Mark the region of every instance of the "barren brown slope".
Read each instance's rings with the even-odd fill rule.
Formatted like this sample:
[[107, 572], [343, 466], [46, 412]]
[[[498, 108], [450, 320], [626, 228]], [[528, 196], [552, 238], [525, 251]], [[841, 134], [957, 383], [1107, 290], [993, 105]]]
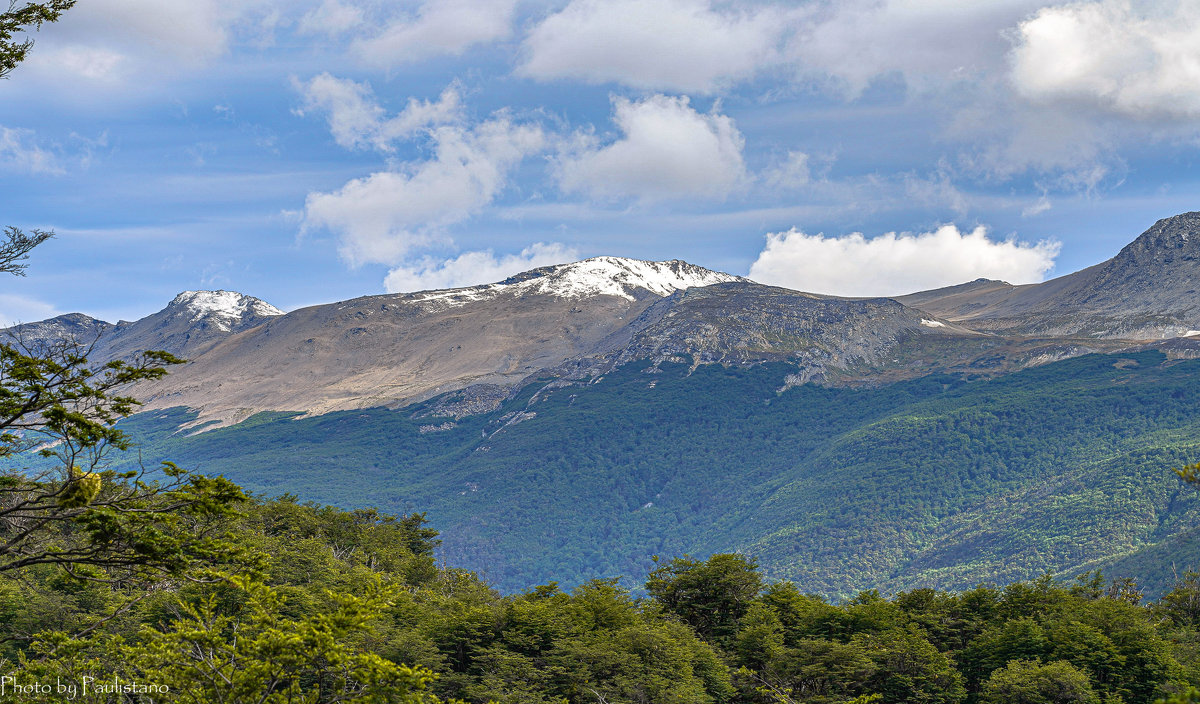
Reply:
[[496, 403], [528, 376], [587, 352], [672, 289], [737, 279], [679, 262], [657, 263], [601, 258], [527, 273], [496, 285], [446, 291], [374, 296], [298, 310], [227, 339], [161, 381], [138, 388], [149, 409], [184, 406], [200, 411], [199, 421], [237, 422], [260, 410], [300, 411], [312, 414], [355, 408], [402, 405], [468, 386], [483, 390], [483, 404]]

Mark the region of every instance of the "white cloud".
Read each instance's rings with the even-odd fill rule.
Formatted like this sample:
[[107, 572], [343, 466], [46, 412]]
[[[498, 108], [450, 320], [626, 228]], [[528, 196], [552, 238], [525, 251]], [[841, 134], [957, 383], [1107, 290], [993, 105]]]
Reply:
[[55, 154], [37, 145], [35, 133], [31, 130], [12, 128], [0, 126], [0, 166], [22, 172], [46, 174], [63, 174], [64, 170]]
[[404, 111], [393, 117], [386, 117], [384, 109], [378, 105], [368, 84], [334, 77], [326, 72], [313, 78], [306, 84], [297, 83], [295, 87], [303, 93], [305, 103], [299, 114], [307, 112], [325, 113], [334, 139], [339, 145], [347, 148], [370, 147], [386, 152], [391, 151], [393, 141], [406, 138], [428, 127], [457, 121], [461, 116], [460, 96], [456, 85], [448, 86], [436, 102], [422, 101], [411, 97]]
[[1077, 2], [1044, 8], [1019, 25], [1012, 54], [1011, 82], [1022, 95], [1036, 101], [1085, 102], [1116, 113], [1137, 118], [1192, 118], [1200, 116], [1200, 0], [1185, 0], [1134, 2], [1126, 0], [1101, 0], [1097, 2]]
[[515, 254], [508, 254], [497, 258], [492, 250], [465, 252], [456, 257], [439, 263], [428, 258], [419, 264], [394, 268], [390, 271], [385, 280], [385, 287], [388, 292], [403, 292], [464, 287], [500, 281], [515, 274], [535, 268], [560, 264], [577, 260], [580, 256], [576, 250], [558, 243], [536, 243]]
[[558, 167], [560, 185], [566, 191], [582, 192], [597, 198], [634, 198], [647, 201], [688, 197], [723, 197], [741, 185], [746, 177], [742, 152], [745, 142], [732, 119], [716, 112], [700, 114], [690, 107], [688, 98], [656, 95], [639, 102], [618, 98], [614, 100], [614, 121], [624, 136], [607, 146], [598, 146], [594, 139], [582, 138], [574, 152], [560, 156]]
[[1117, 152], [1122, 138], [1145, 138], [1138, 130], [1125, 132], [1085, 115], [1056, 106], [1013, 103], [991, 101], [960, 112], [946, 130], [946, 136], [960, 141], [965, 148], [960, 161], [966, 172], [992, 179], [1003, 181], [1028, 172], [1039, 174], [1041, 187], [1069, 191], [1092, 191], [1113, 174], [1119, 174], [1124, 168]]
[[750, 269], [749, 278], [762, 283], [818, 293], [847, 296], [890, 296], [962, 283], [983, 277], [1018, 283], [1039, 282], [1051, 269], [1060, 247], [1059, 243], [1045, 240], [1032, 245], [1012, 239], [997, 242], [988, 238], [984, 226], [965, 233], [953, 225], [945, 225], [930, 233], [888, 233], [868, 240], [860, 232], [838, 237], [812, 236], [794, 229], [788, 232], [768, 234], [766, 246]]
[[119, 81], [139, 72], [157, 73], [177, 65], [195, 65], [219, 55], [227, 49], [230, 39], [230, 27], [239, 14], [224, 3], [213, 0], [195, 0], [187, 2], [163, 2], [159, 0], [92, 0], [81, 4], [66, 13], [56, 26], [52, 41], [42, 41], [29, 62], [31, 70], [52, 76], [68, 75], [90, 80]]
[[331, 36], [338, 36], [363, 24], [364, 18], [362, 10], [356, 6], [343, 4], [337, 0], [324, 0], [320, 6], [307, 13], [302, 17], [298, 26], [298, 31], [302, 34], [325, 34]]
[[351, 181], [333, 193], [310, 193], [307, 198], [302, 229], [327, 228], [340, 236], [342, 256], [354, 265], [370, 262], [397, 264], [413, 248], [439, 240], [439, 227], [467, 219], [493, 200], [507, 184], [509, 172], [527, 156], [542, 149], [545, 139], [540, 126], [514, 123], [503, 113], [471, 129], [446, 125], [431, 129], [435, 155], [427, 161], [407, 164], [400, 169], [379, 172]]
[[282, 18], [278, 7], [294, 11], [296, 5], [280, 0], [243, 0], [232, 3], [219, 0], [91, 0], [73, 6], [52, 29], [37, 39], [38, 45], [21, 72], [54, 89], [66, 92], [103, 92], [110, 102], [121, 88], [132, 94], [142, 94], [150, 80], [173, 77], [184, 71], [198, 71], [228, 52], [239, 39], [268, 46]]
[[711, 93], [724, 86], [748, 78], [778, 60], [778, 47], [786, 27], [784, 11], [771, 7], [748, 11], [717, 10], [709, 0], [573, 0], [564, 10], [550, 16], [531, 30], [523, 44], [524, 59], [517, 73], [539, 79], [576, 79], [594, 83], [615, 82], [639, 88]]
[[1050, 210], [1054, 205], [1044, 193], [1037, 201], [1024, 208], [1021, 213], [1022, 217], [1033, 217]]
[[846, 0], [814, 4], [814, 13], [798, 24], [786, 51], [801, 77], [833, 76], [850, 96], [859, 95], [874, 78], [891, 74], [901, 75], [910, 86], [927, 87], [979, 77], [1001, 68], [1007, 47], [1000, 29], [1013, 26], [1027, 12], [1042, 4], [1040, 0]]
[[402, 17], [395, 19], [377, 36], [356, 40], [352, 49], [369, 64], [381, 67], [391, 67], [443, 55], [459, 55], [473, 46], [505, 38], [510, 34], [516, 0], [489, 0], [483, 3], [472, 0], [425, 0], [415, 17]]
[[789, 151], [786, 158], [766, 170], [762, 176], [763, 182], [770, 188], [782, 190], [791, 190], [807, 185], [811, 179], [811, 175], [809, 162], [810, 158], [808, 154], [798, 151]]
[[36, 322], [57, 316], [61, 313], [51, 304], [25, 296], [10, 294], [0, 294], [0, 328], [7, 327], [20, 323]]

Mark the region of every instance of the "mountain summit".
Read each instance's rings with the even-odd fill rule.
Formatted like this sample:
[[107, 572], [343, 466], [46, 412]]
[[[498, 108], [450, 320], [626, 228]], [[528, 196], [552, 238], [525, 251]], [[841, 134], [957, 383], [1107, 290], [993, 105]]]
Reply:
[[1160, 220], [1106, 262], [1038, 284], [1015, 286], [1002, 282], [977, 282], [898, 297], [899, 301], [975, 329], [1008, 334], [1150, 340], [1179, 337], [1200, 330], [1200, 298], [1197, 294], [1200, 277], [1200, 212], [1189, 212]]
[[502, 295], [521, 297], [529, 295], [543, 295], [566, 299], [583, 299], [598, 296], [612, 296], [630, 301], [641, 299], [650, 294], [656, 297], [669, 295], [676, 291], [719, 283], [746, 281], [742, 278], [676, 260], [657, 262], [610, 256], [600, 256], [572, 263], [542, 267], [523, 272], [496, 283], [460, 288], [419, 292], [407, 295], [418, 301], [438, 301], [453, 305], [492, 299]]
[[283, 315], [283, 311], [260, 299], [233, 291], [218, 290], [216, 291], [184, 291], [174, 298], [163, 312], [170, 317], [187, 318], [189, 323], [195, 325], [212, 325], [227, 332], [243, 329], [260, 323], [271, 317]]
[[683, 289], [746, 280], [740, 277], [707, 269], [678, 260], [656, 262], [609, 256], [601, 256], [573, 263], [535, 269], [506, 279], [499, 286], [512, 286], [524, 291], [570, 298], [578, 298], [596, 295], [611, 295], [633, 300], [640, 289], [662, 297]]

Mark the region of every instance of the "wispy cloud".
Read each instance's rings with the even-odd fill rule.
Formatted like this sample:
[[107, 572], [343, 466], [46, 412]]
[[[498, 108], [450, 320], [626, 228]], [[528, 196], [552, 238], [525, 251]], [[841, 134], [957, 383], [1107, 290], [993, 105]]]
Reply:
[[459, 55], [471, 47], [507, 37], [511, 32], [516, 0], [489, 0], [485, 2], [470, 0], [425, 0], [414, 15], [402, 13], [392, 18], [379, 35], [356, 39], [351, 50], [370, 65], [387, 68], [447, 55]]
[[26, 296], [10, 294], [0, 294], [0, 327], [9, 327], [16, 324], [40, 321], [62, 314], [53, 304]]
[[35, 131], [0, 126], [0, 166], [16, 171], [37, 174], [61, 174], [65, 171], [58, 156], [54, 152], [38, 144]]
[[524, 56], [517, 73], [542, 80], [569, 79], [597, 83], [617, 83], [639, 88], [710, 93], [751, 77], [768, 66], [778, 62], [780, 44], [787, 27], [784, 10], [767, 6], [749, 10], [718, 9], [708, 0], [663, 0], [655, 3], [638, 0], [574, 0], [562, 10], [546, 18], [531, 30], [522, 46]]

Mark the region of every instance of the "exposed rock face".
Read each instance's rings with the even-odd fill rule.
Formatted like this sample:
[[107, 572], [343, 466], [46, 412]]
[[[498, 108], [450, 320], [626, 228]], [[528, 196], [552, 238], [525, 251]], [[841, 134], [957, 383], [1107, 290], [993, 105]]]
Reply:
[[1089, 268], [1039, 284], [1019, 286], [986, 280], [898, 297], [901, 302], [976, 329], [1011, 334], [1050, 336], [1083, 336], [1118, 339], [1160, 339], [1184, 336], [1200, 329], [1200, 212], [1191, 212], [1160, 220], [1110, 260]]
[[841, 375], [852, 369], [891, 366], [891, 353], [899, 346], [911, 346], [917, 338], [980, 337], [971, 330], [930, 319], [928, 315], [885, 298], [860, 300], [815, 295], [748, 282], [730, 282], [678, 292], [653, 304], [627, 327], [600, 343], [593, 354], [576, 362], [589, 373], [639, 359], [740, 364], [785, 360], [796, 364], [806, 379], [823, 379], [829, 374]]

